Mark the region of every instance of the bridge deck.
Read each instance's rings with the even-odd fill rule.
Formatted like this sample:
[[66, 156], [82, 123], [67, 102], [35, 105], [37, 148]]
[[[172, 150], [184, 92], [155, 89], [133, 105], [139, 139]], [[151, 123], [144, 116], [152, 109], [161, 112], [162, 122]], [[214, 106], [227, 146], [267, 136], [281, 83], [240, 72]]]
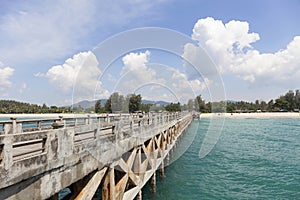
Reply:
[[[51, 197], [64, 188], [68, 187], [73, 189], [73, 198], [86, 199], [86, 195], [98, 187], [101, 182], [103, 186], [102, 199], [133, 199], [140, 191], [143, 186], [163, 163], [178, 136], [191, 122], [192, 115], [188, 113], [162, 113], [158, 114], [134, 115], [123, 115], [119, 114], [88, 116], [83, 117], [24, 120], [11, 119], [11, 121], [1, 122], [0, 135], [0, 199], [45, 199]], [[87, 181], [85, 179], [98, 181]]]

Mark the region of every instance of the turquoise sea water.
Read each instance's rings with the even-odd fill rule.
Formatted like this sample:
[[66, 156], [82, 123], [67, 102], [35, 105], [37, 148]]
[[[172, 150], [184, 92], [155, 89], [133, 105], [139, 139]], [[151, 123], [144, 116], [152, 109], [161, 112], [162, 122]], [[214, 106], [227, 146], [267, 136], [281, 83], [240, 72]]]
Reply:
[[206, 199], [300, 199], [300, 119], [226, 119], [224, 127], [220, 139], [214, 148], [205, 158], [201, 159], [198, 157], [201, 144], [209, 125], [209, 119], [202, 119], [193, 123], [177, 149], [178, 151], [187, 144], [189, 140], [193, 139], [193, 129], [197, 132], [192, 144], [182, 156], [165, 169], [165, 177], [162, 179], [157, 176], [157, 194], [151, 194], [149, 183], [143, 190], [143, 199]]

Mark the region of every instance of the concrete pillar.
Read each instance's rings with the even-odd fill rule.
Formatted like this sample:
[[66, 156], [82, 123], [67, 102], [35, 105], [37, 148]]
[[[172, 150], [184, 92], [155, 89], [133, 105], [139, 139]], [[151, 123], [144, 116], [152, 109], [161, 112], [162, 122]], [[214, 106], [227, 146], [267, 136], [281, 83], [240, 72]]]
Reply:
[[159, 170], [160, 177], [164, 177], [164, 161], [163, 159]]
[[2, 154], [3, 160], [2, 160], [4, 168], [4, 169], [8, 171], [11, 167], [13, 164], [13, 153], [12, 142], [11, 137], [4, 137], [3, 140], [4, 145], [2, 150]]
[[37, 125], [38, 130], [42, 130], [42, 123], [43, 122], [39, 121], [38, 120]]
[[169, 153], [169, 157], [170, 159], [173, 155], [173, 147], [172, 147], [169, 152], [168, 155]]
[[115, 182], [114, 175], [115, 177], [114, 170], [114, 165], [113, 168], [111, 170], [109, 175], [110, 175], [109, 179], [110, 177], [109, 183], [110, 181], [110, 196], [111, 200], [115, 200], [116, 199], [115, 188]]
[[108, 123], [110, 123], [110, 118], [109, 114], [107, 114], [105, 122], [106, 121]]
[[10, 118], [12, 121], [12, 134], [18, 133], [17, 132], [17, 125], [16, 118], [12, 118], [14, 117]]
[[170, 156], [169, 152], [165, 158], [165, 166], [168, 166], [169, 164]]
[[102, 200], [109, 200], [110, 199], [109, 186], [109, 181], [105, 180], [105, 181], [102, 188]]
[[154, 172], [154, 174], [152, 176], [150, 182], [151, 180], [150, 184], [151, 188], [151, 192], [154, 193], [156, 193], [156, 172]]
[[4, 124], [3, 127], [4, 135], [12, 134], [12, 130], [13, 128], [12, 124]]
[[136, 200], [142, 200], [142, 190], [140, 190], [137, 195], [135, 199]]
[[102, 200], [111, 200], [115, 199], [115, 192], [114, 173], [114, 169], [112, 165], [111, 168], [107, 169], [110, 171], [106, 174], [105, 179], [102, 188]]
[[91, 124], [92, 122], [91, 116], [89, 115], [87, 115], [86, 124]]

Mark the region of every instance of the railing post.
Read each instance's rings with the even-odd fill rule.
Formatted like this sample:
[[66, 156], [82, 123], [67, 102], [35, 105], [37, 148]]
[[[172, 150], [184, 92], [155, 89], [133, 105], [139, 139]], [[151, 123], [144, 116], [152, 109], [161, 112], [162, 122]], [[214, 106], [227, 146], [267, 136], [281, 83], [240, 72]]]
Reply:
[[87, 115], [87, 119], [86, 117], [85, 122], [86, 125], [90, 124], [90, 115]]
[[62, 121], [65, 128], [66, 126], [66, 121], [67, 120], [63, 119], [63, 116], [59, 116], [61, 122]]
[[[13, 163], [12, 144], [10, 133], [11, 135], [13, 132], [13, 124], [3, 124], [3, 128], [5, 137], [3, 139], [2, 159], [3, 166], [5, 170], [9, 170]], [[15, 126], [16, 128], [16, 124], [15, 122]]]
[[110, 118], [109, 114], [107, 114], [106, 119], [106, 123], [109, 124], [110, 122]]
[[130, 126], [131, 136], [133, 134], [134, 126], [134, 120], [132, 116], [131, 115], [130, 122]]
[[99, 116], [97, 117], [98, 121], [97, 119], [98, 123], [99, 126], [101, 123], [101, 117]]
[[37, 121], [37, 126], [38, 130], [42, 130], [42, 121]]
[[12, 134], [12, 124], [3, 124], [3, 127], [4, 135]]
[[11, 136], [8, 136], [8, 135], [4, 137], [3, 142], [4, 143], [3, 150], [2, 155], [3, 153], [3, 166], [5, 170], [9, 170], [13, 163], [13, 152]]
[[12, 134], [18, 133], [17, 132], [17, 125], [16, 118], [12, 118], [14, 117], [10, 118], [12, 121]]
[[143, 130], [142, 130], [144, 125], [143, 124], [143, 119], [140, 119], [139, 122], [139, 128], [140, 134], [143, 134], [144, 133]]

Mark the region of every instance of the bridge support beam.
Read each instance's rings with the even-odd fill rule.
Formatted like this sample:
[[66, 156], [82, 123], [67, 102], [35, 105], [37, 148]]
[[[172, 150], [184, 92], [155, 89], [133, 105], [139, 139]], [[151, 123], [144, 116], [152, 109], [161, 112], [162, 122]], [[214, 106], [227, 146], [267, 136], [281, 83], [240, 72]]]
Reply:
[[164, 160], [162, 160], [161, 165], [159, 171], [160, 177], [164, 177]]
[[156, 172], [154, 172], [151, 178], [150, 187], [151, 185], [151, 191], [152, 193], [156, 193]]
[[135, 199], [136, 200], [142, 200], [142, 190], [140, 190], [137, 195]]
[[165, 166], [168, 166], [169, 164], [170, 157], [170, 153], [168, 152], [165, 158]]
[[88, 200], [92, 199], [104, 176], [107, 169], [106, 167], [101, 170], [95, 173], [88, 183], [86, 185], [81, 191], [75, 199], [76, 200]]

